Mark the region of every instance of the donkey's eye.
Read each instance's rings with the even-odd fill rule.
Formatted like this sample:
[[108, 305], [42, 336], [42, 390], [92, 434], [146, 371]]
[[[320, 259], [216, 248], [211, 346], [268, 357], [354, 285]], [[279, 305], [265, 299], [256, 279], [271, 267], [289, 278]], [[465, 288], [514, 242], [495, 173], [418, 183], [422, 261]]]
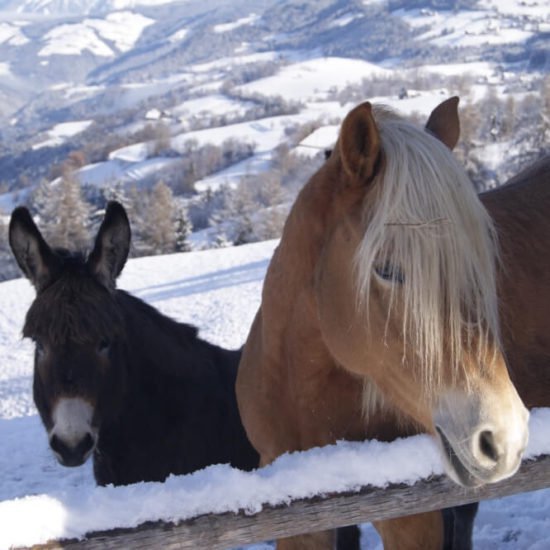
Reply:
[[39, 356], [43, 356], [45, 352], [45, 349], [41, 341], [37, 340], [35, 340], [35, 350], [37, 355]]
[[111, 343], [108, 339], [105, 338], [100, 341], [98, 345], [98, 351], [100, 354], [104, 354], [108, 353], [109, 349], [110, 349]]
[[379, 265], [375, 265], [374, 270], [377, 276], [386, 281], [399, 284], [404, 284], [405, 278], [403, 271], [398, 267], [388, 262], [385, 263]]

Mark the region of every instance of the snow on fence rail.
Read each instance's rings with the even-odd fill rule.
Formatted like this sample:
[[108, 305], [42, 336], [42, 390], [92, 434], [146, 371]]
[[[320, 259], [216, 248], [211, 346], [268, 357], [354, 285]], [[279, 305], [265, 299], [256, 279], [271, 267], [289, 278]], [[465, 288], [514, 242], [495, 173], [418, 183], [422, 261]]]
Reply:
[[119, 529], [89, 534], [84, 541], [67, 540], [50, 542], [33, 548], [76, 548], [88, 550], [110, 548], [141, 549], [157, 548], [170, 549], [187, 549], [208, 548], [214, 550], [343, 526], [391, 518], [493, 498], [550, 487], [550, 456], [546, 455], [536, 460], [525, 461], [516, 475], [504, 481], [475, 489], [460, 488], [443, 475], [427, 480], [420, 480], [413, 485], [393, 484], [385, 488], [365, 487], [356, 492], [299, 500], [275, 507], [267, 507], [255, 515], [247, 515], [243, 512], [206, 515], [179, 523], [149, 522], [132, 529]]
[[71, 547], [94, 548], [114, 547], [133, 548], [224, 548], [329, 528], [390, 518], [543, 488], [550, 486], [550, 409], [539, 409], [531, 412], [529, 444], [521, 470], [510, 479], [474, 490], [458, 487], [444, 477], [440, 454], [433, 439], [425, 434], [386, 443], [376, 441], [340, 442], [334, 445], [281, 456], [272, 464], [252, 472], [242, 472], [225, 465], [215, 465], [185, 476], [171, 476], [163, 483], [141, 483], [123, 487], [77, 487], [8, 501], [0, 502], [0, 548], [40, 545], [47, 548]]

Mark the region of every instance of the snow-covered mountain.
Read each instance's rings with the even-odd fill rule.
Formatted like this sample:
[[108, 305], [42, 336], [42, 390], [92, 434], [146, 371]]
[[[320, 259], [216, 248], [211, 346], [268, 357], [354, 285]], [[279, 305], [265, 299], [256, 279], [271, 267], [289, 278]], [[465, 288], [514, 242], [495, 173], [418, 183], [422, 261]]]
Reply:
[[9, 117], [31, 100], [24, 110], [25, 116], [62, 106], [62, 98], [54, 92], [63, 86], [73, 89], [83, 85], [149, 81], [184, 71], [188, 65], [259, 52], [273, 52], [288, 59], [289, 52], [302, 55], [330, 55], [405, 66], [475, 59], [535, 68], [548, 63], [546, 47], [550, 25], [549, 13], [545, 0], [522, 1], [472, 0], [457, 2], [450, 0], [323, 0], [312, 2], [293, 0], [108, 0], [0, 0], [0, 57], [2, 61], [0, 93], [12, 100], [0, 106], [0, 112]]
[[115, 10], [133, 9], [145, 6], [157, 6], [165, 4], [173, 3], [173, 0], [2, 0], [0, 3], [0, 11], [10, 12], [14, 12], [18, 14], [37, 14], [51, 16], [55, 16], [72, 15], [77, 16], [108, 13]]
[[[56, 181], [71, 154], [77, 165], [71, 167], [93, 203], [106, 187], [149, 189], [161, 179], [193, 210], [198, 193], [238, 187], [243, 180], [278, 179], [286, 195], [286, 207], [308, 174], [296, 167], [312, 169], [335, 140], [340, 119], [357, 103], [366, 99], [384, 103], [421, 120], [444, 98], [460, 94], [464, 132], [458, 153], [478, 187], [501, 183], [547, 149], [550, 141], [550, 13], [547, 0], [201, 0], [18, 1], [0, 0], [0, 210], [6, 213], [29, 196], [42, 180]], [[213, 212], [202, 210], [192, 219], [195, 229], [208, 229]], [[285, 154], [317, 158], [313, 163], [280, 159]], [[264, 196], [256, 211], [266, 207]]]

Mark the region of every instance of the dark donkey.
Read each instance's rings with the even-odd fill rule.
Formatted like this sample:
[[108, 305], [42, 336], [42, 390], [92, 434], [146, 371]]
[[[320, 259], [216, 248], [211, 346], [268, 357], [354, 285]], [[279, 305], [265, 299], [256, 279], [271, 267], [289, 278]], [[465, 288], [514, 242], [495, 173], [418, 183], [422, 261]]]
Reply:
[[110, 202], [90, 256], [50, 248], [25, 208], [17, 208], [12, 215], [9, 231], [10, 246], [20, 267], [35, 287], [37, 295], [27, 314], [23, 334], [35, 341], [34, 400], [48, 434], [51, 447], [60, 463], [66, 466], [79, 466], [92, 454], [96, 483], [121, 485], [141, 481], [162, 481], [170, 474], [184, 474], [215, 463], [228, 463], [235, 467], [248, 470], [258, 466], [258, 456], [248, 441], [240, 421], [234, 388], [240, 352], [222, 349], [199, 338], [193, 326], [176, 322], [127, 292], [115, 288], [115, 282], [124, 267], [129, 251], [131, 232], [127, 216], [121, 204]]

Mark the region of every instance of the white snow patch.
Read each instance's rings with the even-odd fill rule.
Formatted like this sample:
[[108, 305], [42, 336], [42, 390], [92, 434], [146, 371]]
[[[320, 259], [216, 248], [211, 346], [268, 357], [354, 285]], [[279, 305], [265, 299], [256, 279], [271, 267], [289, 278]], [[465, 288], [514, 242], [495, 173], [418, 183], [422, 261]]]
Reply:
[[132, 12], [117, 12], [109, 14], [105, 19], [92, 18], [86, 19], [79, 23], [59, 25], [51, 30], [44, 36], [45, 46], [39, 51], [38, 55], [44, 57], [52, 55], [77, 55], [87, 50], [97, 56], [106, 57], [115, 56], [114, 52], [106, 42], [113, 44], [115, 48], [122, 52], [130, 50], [135, 44], [146, 27], [152, 24], [154, 20]]
[[296, 63], [282, 68], [276, 75], [260, 79], [238, 87], [239, 90], [245, 94], [259, 93], [266, 96], [281, 95], [286, 99], [301, 101], [323, 100], [332, 92], [344, 88], [349, 85], [359, 83], [366, 78], [391, 74], [391, 72], [376, 65], [362, 60], [332, 57], [324, 57]]
[[247, 25], [251, 25], [255, 23], [259, 19], [258, 15], [252, 13], [249, 15], [228, 23], [215, 25], [213, 28], [214, 32], [218, 33], [222, 33], [231, 31], [243, 26]]
[[39, 51], [38, 55], [44, 57], [54, 55], [80, 55], [86, 50], [95, 55], [106, 57], [114, 56], [113, 50], [99, 38], [95, 30], [84, 24], [66, 24], [57, 27], [48, 32], [45, 36], [46, 45]]
[[86, 120], [82, 121], [75, 121], [56, 124], [48, 133], [49, 139], [33, 145], [32, 149], [36, 150], [48, 146], [53, 147], [61, 144], [69, 138], [74, 136], [86, 130], [94, 122], [91, 120]]
[[0, 62], [0, 77], [3, 77], [12, 76], [12, 74], [10, 68], [10, 63], [4, 62]]
[[169, 36], [168, 40], [173, 43], [176, 43], [181, 41], [185, 39], [189, 32], [189, 29], [184, 28], [175, 32], [171, 35]]
[[363, 14], [351, 14], [345, 15], [336, 19], [329, 24], [327, 28], [339, 28], [344, 27], [348, 25], [352, 22], [358, 19], [363, 17]]
[[324, 150], [333, 149], [339, 135], [340, 125], [331, 125], [329, 126], [324, 126], [317, 129], [310, 134], [298, 144], [297, 149], [300, 155], [305, 156], [314, 157]]
[[29, 40], [22, 31], [19, 25], [9, 23], [0, 21], [0, 44], [6, 44], [12, 46], [19, 46], [27, 44]]

